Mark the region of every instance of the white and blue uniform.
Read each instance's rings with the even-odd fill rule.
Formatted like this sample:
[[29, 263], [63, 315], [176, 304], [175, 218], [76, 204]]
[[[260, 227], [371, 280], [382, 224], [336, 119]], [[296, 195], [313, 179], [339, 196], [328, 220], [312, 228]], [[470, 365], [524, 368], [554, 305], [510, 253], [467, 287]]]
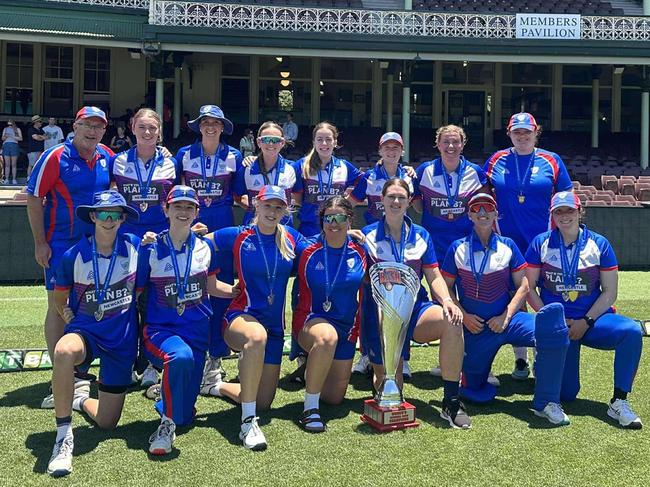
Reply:
[[194, 405], [200, 389], [206, 352], [210, 336], [210, 320], [212, 309], [207, 290], [207, 276], [217, 274], [217, 268], [214, 247], [208, 240], [203, 240], [191, 234], [179, 252], [170, 245], [169, 233], [163, 232], [156, 243], [141, 250], [138, 266], [137, 286], [139, 291], [147, 287], [146, 321], [143, 332], [147, 357], [154, 365], [162, 369], [161, 400], [155, 405], [158, 412], [172, 418], [177, 425], [187, 424], [192, 420]]
[[[233, 194], [232, 190], [236, 172], [242, 168], [242, 154], [236, 149], [223, 143], [219, 144], [215, 156], [208, 156], [204, 154], [201, 140], [180, 149], [176, 156], [177, 163], [179, 167], [178, 172], [183, 175], [185, 184], [196, 190], [199, 202], [199, 212], [198, 221], [206, 225], [209, 232], [234, 225], [233, 214]], [[211, 297], [211, 301], [214, 313], [211, 319], [211, 338], [209, 353], [211, 357], [221, 357], [229, 355], [229, 350], [222, 337], [221, 323], [225, 312], [230, 303], [230, 299]], [[218, 253], [219, 280], [232, 285], [234, 281], [232, 262], [234, 257], [226, 251]]]
[[417, 168], [416, 174], [414, 198], [422, 200], [423, 211], [422, 218], [422, 225], [430, 234], [434, 245], [436, 254], [443, 258], [452, 242], [467, 235], [472, 229], [472, 224], [468, 217], [467, 203], [486, 183], [486, 178], [482, 169], [461, 156], [459, 164], [455, 171], [448, 174], [440, 158], [425, 162]]
[[[135, 298], [136, 274], [140, 241], [136, 236], [129, 234], [117, 235], [114, 251], [116, 257], [97, 255], [97, 272], [94, 268], [92, 238], [82, 238], [79, 242], [64, 253], [57, 271], [55, 289], [59, 291], [69, 291], [69, 306], [76, 317], [65, 327], [64, 333], [76, 333], [83, 337], [86, 347], [86, 358], [80, 368], [85, 371], [96, 357], [100, 359], [99, 381], [101, 390], [116, 393], [123, 392], [131, 383], [131, 374], [136, 355], [138, 330], [135, 314]], [[99, 285], [96, 283], [95, 272], [100, 276]], [[106, 278], [110, 273], [108, 284]]]
[[[511, 274], [525, 269], [526, 263], [515, 243], [510, 239], [492, 232], [487, 247], [483, 247], [479, 237], [472, 231], [471, 235], [453, 242], [447, 253], [441, 269], [443, 276], [455, 279], [455, 287], [460, 304], [466, 313], [477, 315], [485, 325], [481, 333], [475, 334], [464, 328], [465, 354], [460, 392], [461, 396], [476, 402], [487, 402], [495, 397], [497, 389], [486, 381], [496, 354], [503, 344], [532, 347], [539, 346], [536, 364], [536, 385], [533, 406], [536, 410], [542, 410], [550, 402], [559, 403], [561, 372], [558, 368], [558, 353], [563, 361], [568, 345], [568, 330], [562, 322], [559, 330], [552, 328], [553, 323], [542, 330], [548, 322], [536, 323], [534, 315], [521, 311], [513, 315], [506, 329], [501, 333], [494, 333], [487, 324], [488, 320], [505, 312], [515, 288]], [[551, 364], [550, 368], [538, 364]]]
[[147, 230], [159, 233], [168, 228], [168, 222], [163, 210], [163, 205], [171, 188], [180, 181], [180, 176], [177, 172], [177, 165], [174, 158], [164, 156], [160, 148], [156, 148], [156, 153], [153, 158], [147, 161], [143, 161], [137, 157], [137, 147], [133, 147], [127, 151], [123, 152], [111, 159], [110, 170], [111, 179], [116, 183], [117, 189], [124, 197], [128, 205], [137, 211], [139, 215], [138, 223], [124, 222], [120, 228], [121, 233], [132, 233], [142, 238]]
[[[383, 187], [387, 181], [391, 179], [382, 164], [377, 163], [374, 167], [366, 171], [358, 181], [354, 189], [349, 195], [358, 202], [362, 202], [367, 199], [368, 208], [364, 215], [367, 225], [371, 224], [383, 218], [384, 214], [384, 208], [381, 202]], [[408, 175], [400, 163], [397, 169], [396, 177], [403, 180], [408, 184], [410, 193], [413, 195], [415, 190], [412, 178]]]
[[522, 253], [526, 252], [529, 244], [535, 236], [549, 229], [550, 203], [552, 195], [559, 191], [572, 191], [572, 182], [562, 159], [555, 153], [537, 148], [530, 155], [517, 155], [513, 149], [497, 151], [486, 162], [484, 168], [487, 177], [493, 188], [501, 218], [498, 220], [499, 233], [513, 239]]
[[[606, 238], [582, 226], [577, 241], [565, 247], [558, 230], [548, 231], [534, 238], [526, 254], [527, 266], [540, 268], [539, 282], [529, 284], [539, 286], [541, 299], [545, 304], [552, 303], [563, 304], [565, 315], [568, 319], [582, 319], [602, 292], [600, 282], [600, 271], [616, 271], [618, 267], [614, 251]], [[574, 400], [580, 390], [579, 369], [580, 348], [582, 344], [591, 348], [606, 350], [615, 350], [614, 369], [614, 386], [626, 392], [630, 392], [640, 359], [642, 347], [642, 335], [640, 327], [631, 319], [617, 314], [611, 309], [596, 318], [594, 326], [586, 331], [581, 340], [571, 341], [565, 363], [561, 394], [562, 400]]]
[[345, 245], [339, 249], [326, 246], [323, 236], [308, 240], [300, 254], [298, 262], [299, 300], [296, 310], [293, 315], [292, 334], [296, 342], [300, 331], [309, 320], [319, 317], [326, 320], [336, 329], [338, 340], [334, 356], [334, 360], [349, 360], [353, 358], [360, 327], [363, 289], [363, 281], [367, 267], [366, 256], [362, 246], [348, 239]]
[[293, 164], [297, 178], [293, 193], [302, 193], [302, 204], [299, 214], [300, 226], [299, 231], [305, 236], [312, 236], [320, 233], [320, 227], [318, 221], [318, 208], [323, 202], [332, 197], [339, 195], [343, 196], [348, 187], [353, 186], [362, 173], [348, 161], [332, 156], [331, 161], [315, 175], [310, 175], [304, 179], [302, 170], [305, 161], [304, 157]]
[[[412, 222], [409, 217], [404, 216], [403, 235], [399, 246], [394, 242], [390, 235], [385, 232], [385, 219], [381, 220], [365, 227], [362, 231], [366, 235], [365, 247], [369, 262], [369, 266], [379, 262], [400, 262], [407, 265], [413, 269], [421, 280], [424, 268], [435, 268], [439, 266], [430, 236], [426, 229]], [[367, 299], [368, 306], [365, 310], [364, 328], [361, 332], [366, 334], [369, 347], [368, 354], [371, 362], [375, 364], [382, 364], [381, 346], [378, 328], [377, 308], [373, 300]], [[407, 335], [402, 352], [402, 356], [405, 360], [409, 360], [409, 348], [415, 326], [424, 312], [433, 305], [425, 288], [421, 286], [412, 313]], [[370, 286], [366, 284], [366, 292], [371, 293]], [[406, 226], [408, 226], [408, 232], [404, 232]]]
[[[291, 195], [297, 179], [293, 161], [286, 160], [282, 156], [278, 156], [276, 163], [272, 169], [265, 175], [260, 171], [260, 161], [257, 157], [249, 167], [242, 167], [236, 172], [233, 189], [233, 193], [239, 196], [248, 195], [249, 206], [244, 216], [243, 225], [250, 224], [254, 216], [253, 200], [264, 185], [273, 185], [284, 189], [286, 194], [287, 201], [291, 201]], [[293, 220], [290, 214], [282, 219], [281, 223], [287, 225], [293, 225]]]
[[[284, 319], [286, 288], [294, 263], [293, 259], [286, 261], [281, 255], [275, 243], [275, 235], [263, 235], [255, 225], [224, 228], [214, 233], [214, 239], [217, 250], [233, 251], [235, 268], [239, 277], [238, 286], [241, 292], [237, 298], [233, 299], [224, 316], [226, 326], [239, 316], [246, 314], [253, 317], [263, 325], [267, 332], [267, 341], [265, 353], [265, 363], [277, 365], [281, 363], [285, 326]], [[303, 238], [298, 231], [290, 227], [286, 227], [290, 247], [296, 248]]]

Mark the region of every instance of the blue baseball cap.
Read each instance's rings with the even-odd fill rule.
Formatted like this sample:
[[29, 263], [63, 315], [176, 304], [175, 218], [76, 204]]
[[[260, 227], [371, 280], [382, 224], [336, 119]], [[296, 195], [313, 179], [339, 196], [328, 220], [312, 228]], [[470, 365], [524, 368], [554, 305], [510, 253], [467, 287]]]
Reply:
[[567, 207], [575, 209], [579, 209], [581, 206], [580, 200], [576, 194], [572, 192], [559, 192], [554, 195], [551, 200], [551, 204], [550, 209], [551, 212], [558, 208], [563, 207]]
[[278, 186], [270, 185], [265, 185], [259, 192], [256, 197], [258, 200], [262, 201], [274, 199], [278, 199], [282, 201], [286, 205], [288, 204], [287, 201], [285, 190]]
[[122, 195], [115, 190], [107, 190], [105, 191], [94, 193], [94, 204], [90, 205], [79, 205], [76, 209], [76, 214], [78, 218], [87, 223], [93, 223], [90, 217], [90, 213], [103, 208], [119, 207], [122, 208], [127, 218], [132, 221], [138, 221], [139, 215], [136, 210], [127, 205], [126, 201]]
[[224, 133], [227, 135], [231, 135], [233, 131], [233, 125], [231, 121], [225, 117], [221, 108], [215, 105], [202, 105], [200, 108], [198, 117], [193, 120], [188, 122], [188, 126], [193, 132], [200, 133], [199, 125], [202, 118], [207, 117], [214, 118], [221, 121], [224, 125]]
[[521, 113], [513, 114], [510, 119], [507, 129], [510, 131], [516, 129], [524, 129], [534, 131], [539, 127], [534, 117], [530, 113], [522, 112]]
[[396, 132], [387, 132], [381, 136], [379, 142], [379, 146], [383, 145], [385, 143], [390, 141], [394, 141], [398, 143], [403, 147], [404, 145], [403, 140], [400, 134]]
[[105, 112], [99, 108], [94, 106], [83, 106], [77, 113], [75, 118], [75, 122], [81, 120], [89, 118], [100, 118], [107, 126], [108, 122]]
[[167, 197], [167, 201], [166, 201], [168, 205], [175, 202], [183, 201], [187, 201], [199, 206], [199, 203], [196, 191], [192, 188], [188, 186], [184, 185], [175, 185], [170, 191]]

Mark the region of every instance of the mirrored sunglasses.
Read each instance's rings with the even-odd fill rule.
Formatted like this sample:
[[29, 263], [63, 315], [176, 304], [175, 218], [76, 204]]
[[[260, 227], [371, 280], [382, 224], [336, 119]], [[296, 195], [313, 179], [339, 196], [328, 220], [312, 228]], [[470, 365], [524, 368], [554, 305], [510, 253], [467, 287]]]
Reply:
[[482, 210], [487, 213], [493, 212], [497, 209], [496, 208], [492, 203], [475, 203], [477, 204], [473, 204], [470, 208], [470, 212], [474, 213], [478, 213]]
[[96, 218], [101, 221], [107, 221], [110, 217], [113, 222], [124, 219], [124, 213], [121, 211], [116, 211], [96, 210], [95, 213]]
[[329, 215], [325, 215], [323, 218], [324, 223], [331, 224], [335, 222], [339, 224], [345, 223], [348, 219], [348, 215], [342, 214], [331, 214]]
[[284, 139], [282, 137], [276, 136], [262, 136], [260, 137], [259, 138], [260, 142], [266, 144], [277, 144], [281, 143]]

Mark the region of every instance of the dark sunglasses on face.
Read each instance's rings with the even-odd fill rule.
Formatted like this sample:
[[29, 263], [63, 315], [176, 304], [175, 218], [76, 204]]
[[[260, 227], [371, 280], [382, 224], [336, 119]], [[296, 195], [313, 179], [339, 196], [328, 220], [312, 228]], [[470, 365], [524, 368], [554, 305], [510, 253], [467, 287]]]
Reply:
[[284, 139], [282, 137], [276, 136], [263, 136], [259, 137], [260, 141], [265, 144], [277, 144], [281, 143]]
[[124, 213], [121, 211], [114, 211], [98, 210], [100, 211], [95, 211], [95, 215], [98, 220], [103, 221], [107, 221], [110, 217], [113, 222], [117, 221], [121, 221], [124, 217]]
[[493, 204], [489, 203], [476, 203], [470, 207], [470, 212], [474, 213], [478, 213], [482, 210], [487, 213], [493, 212], [497, 209], [496, 208]]
[[344, 214], [331, 214], [329, 215], [325, 215], [323, 218], [324, 223], [331, 224], [335, 222], [339, 224], [341, 224], [347, 222], [348, 218], [348, 216]]

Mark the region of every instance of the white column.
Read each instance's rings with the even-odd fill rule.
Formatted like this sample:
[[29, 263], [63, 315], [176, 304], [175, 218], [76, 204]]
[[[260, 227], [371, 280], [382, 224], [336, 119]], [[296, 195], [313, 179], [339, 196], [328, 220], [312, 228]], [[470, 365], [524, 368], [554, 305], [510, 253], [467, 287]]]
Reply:
[[649, 145], [648, 136], [650, 129], [650, 93], [647, 91], [649, 87], [644, 87], [644, 90], [641, 95], [641, 110], [640, 151], [640, 163], [642, 169], [647, 169], [649, 161]]
[[492, 110], [492, 123], [493, 131], [502, 129], [502, 95], [503, 67], [502, 63], [495, 63], [494, 68], [494, 84]]
[[381, 64], [379, 60], [375, 59], [372, 64], [372, 100], [371, 127], [381, 127], [382, 123], [382, 116], [383, 112], [382, 107], [382, 86], [383, 71], [381, 68]]
[[412, 10], [412, 0], [404, 0], [404, 10]]
[[611, 105], [612, 103], [611, 112], [611, 129], [612, 133], [617, 133], [621, 131], [621, 107], [622, 99], [621, 95], [622, 85], [622, 73], [617, 73], [614, 68], [612, 75], [612, 88]]
[[403, 88], [402, 120], [402, 136], [404, 144], [404, 150], [403, 161], [407, 163], [410, 161], [410, 97], [411, 93], [410, 84], [405, 84]]
[[592, 97], [591, 138], [591, 148], [598, 148], [599, 144], [599, 79], [595, 78], [592, 81]]
[[643, 0], [643, 15], [650, 15], [650, 0]]
[[312, 58], [311, 63], [311, 125], [315, 125], [320, 122], [320, 94], [321, 88], [320, 84], [321, 76], [321, 62], [320, 58]]
[[393, 131], [393, 106], [394, 78], [394, 74], [390, 73], [387, 76], [387, 109], [386, 132]]
[[563, 83], [562, 79], [563, 73], [563, 66], [560, 64], [554, 64], [552, 67], [552, 90], [551, 103], [552, 101], [551, 110], [551, 131], [558, 131], [562, 130], [562, 89]]
[[176, 66], [174, 72], [174, 90], [173, 113], [173, 138], [178, 137], [180, 133], [181, 113], [181, 72], [182, 74], [181, 67]]
[[156, 78], [155, 83], [156, 91], [155, 104], [155, 108], [157, 113], [162, 116], [164, 108], [164, 79], [160, 78]]

